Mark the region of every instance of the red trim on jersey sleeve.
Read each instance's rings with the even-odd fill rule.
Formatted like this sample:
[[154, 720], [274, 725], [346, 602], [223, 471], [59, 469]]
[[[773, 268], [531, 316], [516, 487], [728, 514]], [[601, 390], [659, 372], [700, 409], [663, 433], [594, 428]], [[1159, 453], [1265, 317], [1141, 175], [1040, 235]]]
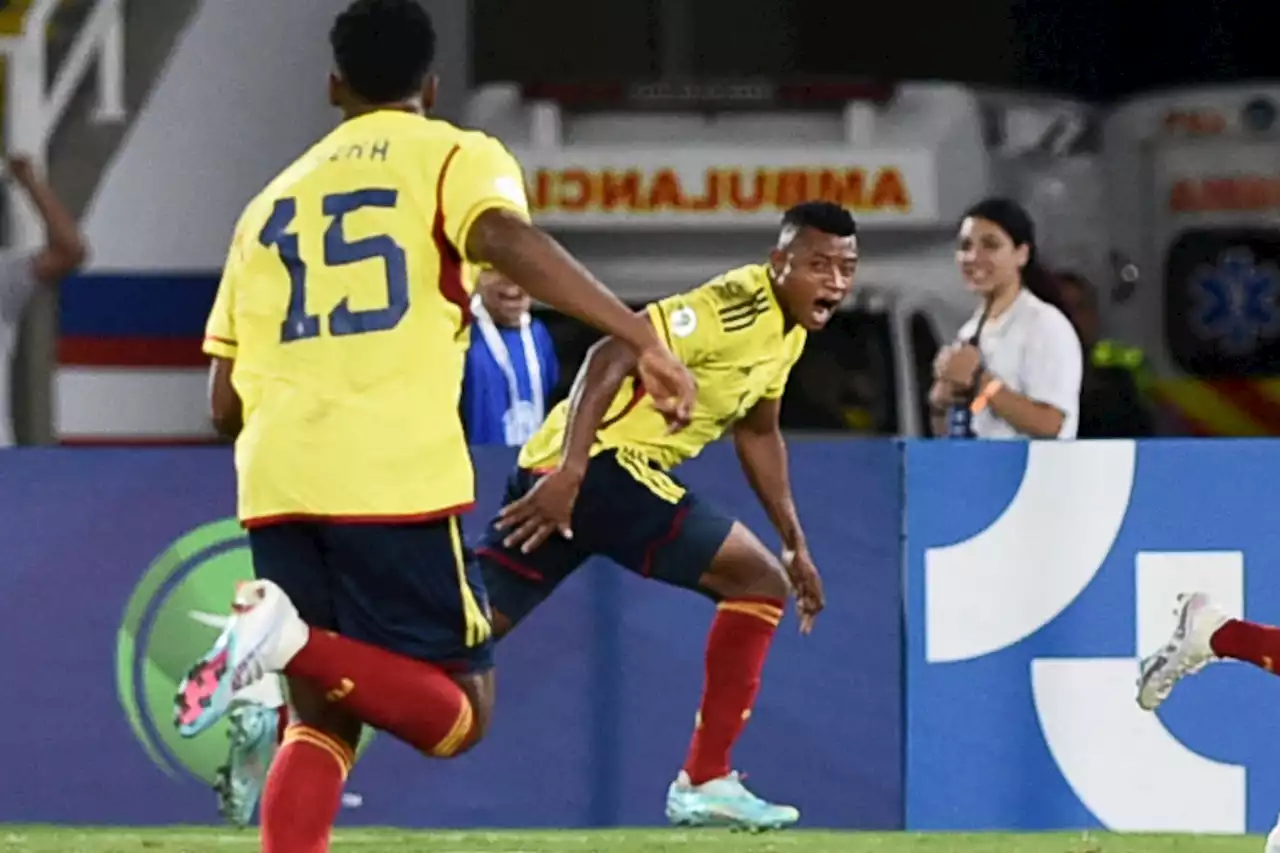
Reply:
[[463, 281], [462, 272], [462, 256], [458, 247], [453, 246], [447, 235], [444, 207], [444, 191], [447, 172], [455, 155], [460, 151], [460, 145], [455, 145], [446, 156], [440, 171], [437, 187], [435, 216], [432, 228], [432, 238], [438, 252], [440, 265], [439, 290], [447, 301], [457, 306], [461, 313], [461, 333], [465, 331], [472, 321], [470, 298]]

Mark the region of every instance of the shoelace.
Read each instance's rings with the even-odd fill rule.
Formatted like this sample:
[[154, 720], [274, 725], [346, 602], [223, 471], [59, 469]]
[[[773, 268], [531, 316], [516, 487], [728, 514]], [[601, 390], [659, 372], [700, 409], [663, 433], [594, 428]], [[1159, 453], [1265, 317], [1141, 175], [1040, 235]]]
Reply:
[[237, 691], [262, 679], [265, 674], [265, 670], [258, 655], [252, 655], [247, 659], [241, 662], [237, 667], [232, 678], [232, 690]]

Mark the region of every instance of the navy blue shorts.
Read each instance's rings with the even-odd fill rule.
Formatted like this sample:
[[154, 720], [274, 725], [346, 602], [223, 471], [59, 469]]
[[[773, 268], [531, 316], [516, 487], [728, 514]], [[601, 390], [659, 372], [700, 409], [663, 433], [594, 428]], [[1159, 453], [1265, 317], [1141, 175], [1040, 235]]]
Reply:
[[[729, 534], [735, 521], [688, 491], [676, 478], [633, 451], [606, 451], [591, 459], [575, 505], [572, 521], [573, 541], [554, 535], [529, 555], [503, 545], [504, 531], [497, 530], [492, 520], [476, 553], [492, 609], [516, 624], [593, 554], [605, 557], [635, 573], [710, 596], [698, 583]], [[526, 494], [538, 480], [538, 474], [517, 468], [509, 478], [503, 504], [509, 504]]]
[[492, 668], [492, 642], [487, 599], [479, 571], [464, 546], [457, 518], [410, 524], [344, 524], [313, 522], [288, 522], [248, 530], [256, 576], [277, 583], [291, 599], [306, 623], [410, 657], [435, 663], [453, 672], [477, 672]]

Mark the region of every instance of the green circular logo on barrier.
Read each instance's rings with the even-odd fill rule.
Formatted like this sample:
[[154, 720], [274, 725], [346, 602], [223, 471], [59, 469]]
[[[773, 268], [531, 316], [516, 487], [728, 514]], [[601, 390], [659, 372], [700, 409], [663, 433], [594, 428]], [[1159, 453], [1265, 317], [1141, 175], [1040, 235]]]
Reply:
[[[179, 683], [196, 660], [210, 648], [225, 624], [236, 584], [255, 577], [247, 537], [236, 519], [228, 518], [201, 526], [183, 535], [152, 561], [131, 594], [118, 632], [115, 664], [118, 695], [131, 729], [152, 761], [171, 777], [185, 773], [212, 784], [217, 768], [226, 763], [228, 744], [225, 719], [195, 738], [181, 738], [173, 722], [174, 699]], [[366, 748], [373, 732], [367, 728], [359, 750]]]

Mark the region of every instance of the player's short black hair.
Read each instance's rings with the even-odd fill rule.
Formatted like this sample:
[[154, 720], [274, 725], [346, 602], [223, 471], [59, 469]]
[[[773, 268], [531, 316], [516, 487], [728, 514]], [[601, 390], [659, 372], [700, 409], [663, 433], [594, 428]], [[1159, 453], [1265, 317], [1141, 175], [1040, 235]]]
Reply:
[[329, 35], [337, 69], [354, 95], [371, 104], [393, 103], [410, 97], [422, 89], [435, 57], [436, 35], [430, 17], [417, 0], [355, 0], [335, 21]]
[[857, 232], [856, 222], [852, 214], [845, 208], [837, 204], [824, 201], [807, 201], [795, 205], [785, 212], [781, 225], [782, 230], [808, 228], [838, 237], [846, 237], [855, 236]]

